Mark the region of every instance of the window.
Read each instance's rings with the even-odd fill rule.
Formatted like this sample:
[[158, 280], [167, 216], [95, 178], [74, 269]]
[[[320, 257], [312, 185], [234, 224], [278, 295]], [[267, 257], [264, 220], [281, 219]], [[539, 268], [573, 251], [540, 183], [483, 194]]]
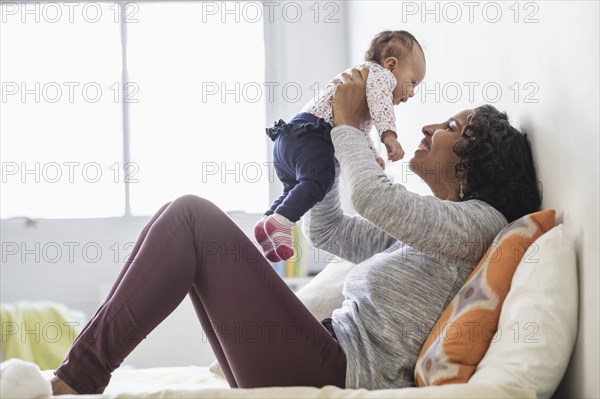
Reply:
[[[122, 162], [122, 144], [121, 105], [113, 99], [120, 85], [121, 69], [120, 26], [106, 17], [93, 24], [81, 18], [64, 18], [52, 23], [53, 15], [42, 18], [40, 3], [2, 3], [0, 34], [0, 74], [1, 85], [0, 152], [2, 167], [2, 189], [0, 193], [1, 218], [20, 215], [32, 217], [98, 217], [119, 215], [123, 210], [124, 197], [122, 185], [116, 184], [112, 169]], [[99, 13], [109, 13], [108, 4], [97, 3]]]
[[137, 214], [152, 213], [166, 202], [181, 194], [194, 193], [214, 201], [226, 210], [238, 209], [259, 212], [268, 206], [268, 179], [263, 175], [267, 153], [265, 129], [265, 103], [260, 88], [264, 81], [264, 56], [262, 23], [253, 23], [243, 19], [224, 24], [219, 18], [203, 18], [203, 3], [180, 3], [176, 5], [161, 3], [140, 3], [138, 23], [128, 25], [128, 58], [129, 80], [139, 85], [139, 101], [131, 104], [131, 158], [139, 167], [139, 182], [131, 185], [132, 213]]
[[165, 3], [159, 2], [110, 3], [1, 3], [0, 66], [2, 86], [1, 123], [2, 189], [0, 195], [0, 218], [19, 216], [54, 218], [99, 217], [126, 215], [151, 215], [164, 203], [180, 195], [191, 193], [208, 198], [226, 210], [263, 211], [268, 205], [267, 147], [265, 134], [265, 102], [261, 90], [264, 80], [264, 54], [263, 29], [261, 21], [207, 18], [205, 4], [198, 2]]

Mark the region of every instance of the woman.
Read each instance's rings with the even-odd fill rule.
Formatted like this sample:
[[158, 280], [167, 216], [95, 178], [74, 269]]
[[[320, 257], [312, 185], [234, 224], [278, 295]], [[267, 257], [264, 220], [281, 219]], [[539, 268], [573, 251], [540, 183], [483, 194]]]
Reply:
[[450, 302], [497, 233], [507, 222], [539, 209], [540, 199], [530, 148], [525, 136], [509, 125], [505, 115], [488, 106], [461, 112], [443, 123], [423, 127], [424, 138], [409, 165], [428, 184], [435, 196], [420, 196], [406, 190], [402, 185], [392, 184], [374, 160], [358, 127], [368, 114], [365, 96], [366, 70], [352, 70], [352, 77], [345, 75], [335, 95], [332, 139], [340, 167], [350, 184], [353, 204], [360, 216], [349, 217], [340, 210], [337, 184], [305, 218], [305, 232], [314, 244], [358, 264], [346, 278], [343, 306], [322, 322], [317, 321], [272, 269], [258, 250], [228, 216], [207, 200], [189, 194], [163, 206], [145, 226], [131, 255], [106, 300], [76, 340], [52, 383], [54, 395], [69, 393], [102, 393], [113, 370], [188, 294], [231, 387], [287, 386], [296, 385], [376, 389], [414, 385], [413, 368], [421, 346], [442, 310]]

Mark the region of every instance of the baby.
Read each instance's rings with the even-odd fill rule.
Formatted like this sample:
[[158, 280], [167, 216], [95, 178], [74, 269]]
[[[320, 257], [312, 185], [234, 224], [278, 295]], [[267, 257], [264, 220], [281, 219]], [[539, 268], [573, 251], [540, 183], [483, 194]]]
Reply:
[[[284, 187], [283, 193], [254, 227], [254, 235], [268, 261], [275, 262], [293, 257], [292, 228], [299, 219], [318, 202], [322, 200], [333, 185], [336, 165], [330, 134], [333, 124], [332, 104], [334, 87], [333, 80], [320, 92], [316, 101], [311, 101], [287, 124], [281, 119], [273, 128], [267, 128], [267, 135], [274, 141], [273, 156], [275, 170]], [[395, 119], [393, 106], [406, 101], [413, 96], [415, 87], [423, 80], [425, 73], [425, 59], [420, 45], [413, 35], [405, 31], [384, 31], [375, 36], [365, 56], [365, 65], [369, 70], [366, 86], [366, 97], [371, 119], [363, 123], [360, 128], [365, 134], [365, 144], [370, 147], [378, 164], [384, 169], [385, 164], [368, 135], [374, 124], [387, 151], [388, 160], [395, 161], [402, 159], [405, 153], [397, 139]]]

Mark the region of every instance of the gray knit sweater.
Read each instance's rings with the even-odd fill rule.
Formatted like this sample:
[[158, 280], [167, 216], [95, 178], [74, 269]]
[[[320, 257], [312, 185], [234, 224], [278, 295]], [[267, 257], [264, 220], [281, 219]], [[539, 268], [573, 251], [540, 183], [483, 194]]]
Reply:
[[364, 133], [347, 125], [333, 128], [331, 134], [337, 158], [341, 166], [341, 172], [351, 188], [351, 201], [359, 216], [347, 216], [341, 209], [337, 182], [325, 198], [303, 217], [304, 230], [309, 240], [316, 246], [357, 264], [347, 277], [343, 290], [344, 300], [341, 308], [334, 311], [332, 325], [347, 358], [346, 388], [384, 389], [414, 386], [414, 366], [422, 345], [438, 317], [453, 298], [496, 235], [508, 223], [503, 215], [485, 202], [474, 200], [459, 202], [441, 200], [433, 196], [422, 196], [408, 191], [400, 184], [393, 184], [375, 161], [370, 150], [364, 144]]

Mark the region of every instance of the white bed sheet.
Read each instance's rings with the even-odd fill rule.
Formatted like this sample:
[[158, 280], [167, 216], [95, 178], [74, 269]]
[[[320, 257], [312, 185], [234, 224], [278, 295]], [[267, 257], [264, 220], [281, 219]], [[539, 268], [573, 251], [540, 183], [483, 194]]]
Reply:
[[[188, 366], [115, 371], [110, 383], [102, 395], [59, 396], [64, 399], [87, 398], [207, 398], [345, 398], [503, 398], [536, 398], [535, 391], [518, 387], [496, 386], [477, 384], [457, 384], [438, 387], [393, 389], [391, 390], [360, 390], [342, 389], [332, 386], [327, 386], [320, 389], [312, 387], [278, 387], [243, 389], [229, 389], [227, 382], [211, 373], [207, 367]], [[52, 370], [46, 370], [42, 372], [49, 381], [53, 375]]]

